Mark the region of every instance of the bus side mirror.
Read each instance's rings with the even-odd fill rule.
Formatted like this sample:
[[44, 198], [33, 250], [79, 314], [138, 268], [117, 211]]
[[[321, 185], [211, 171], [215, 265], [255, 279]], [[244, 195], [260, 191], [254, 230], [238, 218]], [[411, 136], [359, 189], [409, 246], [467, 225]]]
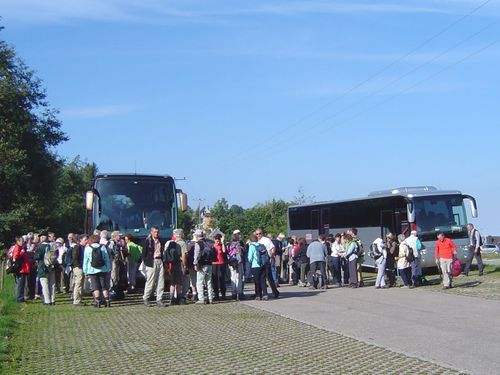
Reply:
[[412, 202], [408, 202], [407, 205], [407, 219], [409, 223], [415, 223], [415, 216], [414, 203]]
[[470, 201], [470, 205], [471, 211], [473, 217], [476, 218], [478, 217], [478, 213], [477, 204], [475, 198], [469, 195], [462, 195], [463, 199], [467, 199]]
[[86, 194], [86, 208], [89, 212], [90, 211], [93, 209], [94, 199], [94, 192], [92, 191], [87, 191]]
[[178, 196], [179, 207], [182, 212], [185, 212], [187, 209], [187, 194], [183, 192], [181, 190], [177, 192]]

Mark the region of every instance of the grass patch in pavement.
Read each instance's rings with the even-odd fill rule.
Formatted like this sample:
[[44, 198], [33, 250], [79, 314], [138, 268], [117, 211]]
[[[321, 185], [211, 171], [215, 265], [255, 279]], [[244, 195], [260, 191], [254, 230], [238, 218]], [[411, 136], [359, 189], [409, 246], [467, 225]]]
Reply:
[[[143, 306], [139, 297], [131, 303], [114, 304], [110, 309], [96, 309], [92, 307], [73, 308], [64, 296], [58, 295], [56, 306], [42, 306], [40, 302], [28, 304], [23, 315], [24, 322], [16, 332], [12, 344], [16, 356], [8, 370], [9, 374], [135, 374], [139, 373], [160, 374], [291, 374], [307, 373], [328, 374], [372, 373], [405, 374], [423, 373], [428, 374], [453, 374], [457, 372], [432, 363], [370, 345], [360, 341], [247, 306], [238, 302], [224, 302], [207, 306], [192, 305], [161, 308]], [[340, 355], [333, 360], [328, 354], [331, 350], [344, 350], [350, 348], [350, 356]]]

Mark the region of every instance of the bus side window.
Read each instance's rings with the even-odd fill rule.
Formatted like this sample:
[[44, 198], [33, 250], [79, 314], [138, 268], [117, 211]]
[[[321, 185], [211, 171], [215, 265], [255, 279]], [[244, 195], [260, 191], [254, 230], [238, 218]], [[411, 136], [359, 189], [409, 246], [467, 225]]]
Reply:
[[320, 219], [319, 210], [316, 209], [311, 211], [311, 229], [315, 230], [319, 230], [320, 228]]

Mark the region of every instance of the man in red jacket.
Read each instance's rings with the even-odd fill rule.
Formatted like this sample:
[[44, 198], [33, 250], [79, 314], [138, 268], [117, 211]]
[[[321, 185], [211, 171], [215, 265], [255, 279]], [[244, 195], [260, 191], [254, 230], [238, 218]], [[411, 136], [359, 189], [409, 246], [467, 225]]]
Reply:
[[452, 280], [451, 275], [451, 268], [453, 259], [457, 254], [457, 249], [455, 245], [451, 239], [445, 237], [444, 233], [438, 233], [435, 249], [435, 257], [436, 265], [441, 268], [441, 271], [443, 275], [443, 288], [447, 289], [451, 288], [451, 284]]
[[26, 302], [24, 296], [26, 281], [27, 278], [30, 273], [30, 266], [29, 257], [27, 253], [24, 245], [24, 241], [23, 237], [19, 236], [16, 239], [16, 243], [13, 250], [12, 258], [14, 262], [19, 261], [21, 265], [19, 272], [15, 274], [15, 278], [16, 282], [15, 291], [17, 302]]

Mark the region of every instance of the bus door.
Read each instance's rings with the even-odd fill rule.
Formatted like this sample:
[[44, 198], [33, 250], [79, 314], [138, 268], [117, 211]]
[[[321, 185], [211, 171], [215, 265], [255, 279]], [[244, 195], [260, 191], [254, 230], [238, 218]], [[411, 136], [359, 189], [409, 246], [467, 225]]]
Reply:
[[382, 210], [380, 213], [381, 238], [385, 239], [388, 232], [389, 233], [390, 232], [396, 235], [395, 215], [394, 211], [390, 210]]
[[404, 234], [406, 237], [410, 236], [411, 228], [411, 226], [408, 220], [406, 211], [395, 211], [394, 215], [395, 215], [395, 224], [396, 235], [400, 234]]
[[330, 209], [328, 208], [322, 208], [321, 211], [321, 221], [320, 234], [322, 234], [326, 236], [329, 234], [330, 224]]

